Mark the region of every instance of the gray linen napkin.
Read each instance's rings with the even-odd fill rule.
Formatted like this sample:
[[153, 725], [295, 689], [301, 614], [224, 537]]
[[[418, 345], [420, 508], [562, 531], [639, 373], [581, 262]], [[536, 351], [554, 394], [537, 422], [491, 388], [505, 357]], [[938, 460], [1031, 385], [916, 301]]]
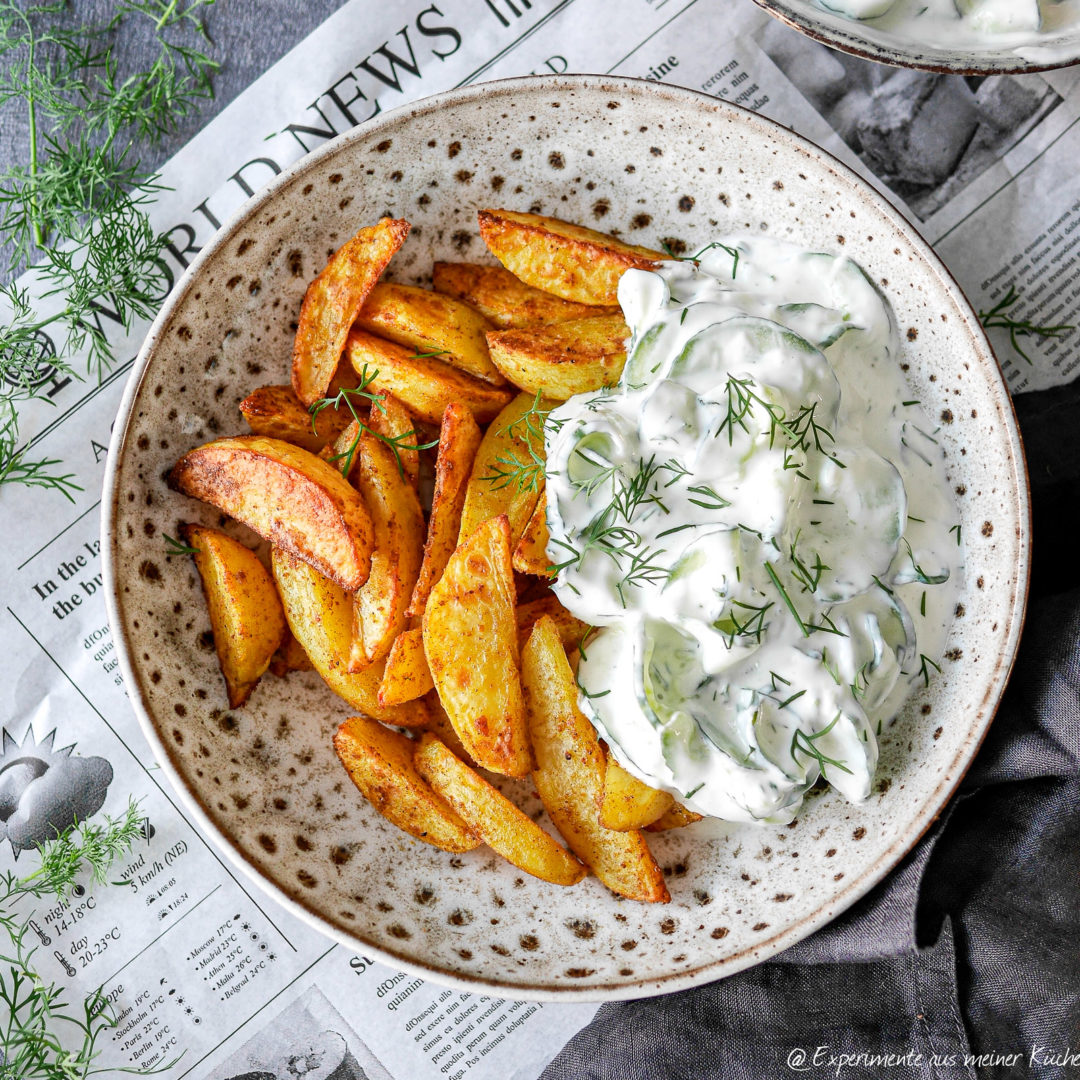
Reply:
[[759, 1080], [798, 1075], [883, 1080], [1032, 1077], [1049, 1080], [1080, 1077], [1080, 587], [1072, 523], [1080, 479], [1080, 382], [1015, 401], [1028, 447], [1037, 537], [1032, 601], [1013, 677], [984, 745], [953, 802], [892, 875], [839, 919], [772, 961], [713, 984], [669, 996], [604, 1006], [543, 1073], [542, 1080]]

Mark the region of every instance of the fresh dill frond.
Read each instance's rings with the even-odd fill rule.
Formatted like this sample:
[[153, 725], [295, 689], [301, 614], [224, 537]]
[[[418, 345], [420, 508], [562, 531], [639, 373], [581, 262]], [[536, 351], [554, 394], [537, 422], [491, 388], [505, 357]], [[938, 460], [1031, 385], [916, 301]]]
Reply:
[[838, 712], [827, 726], [814, 734], [809, 734], [800, 728], [796, 728], [790, 744], [790, 753], [793, 760], [797, 761], [796, 754], [800, 753], [817, 762], [822, 779], [828, 780], [826, 769], [827, 765], [838, 769], [850, 775], [853, 771], [840, 761], [829, 757], [823, 753], [817, 745], [817, 740], [829, 733], [840, 719], [842, 713]]
[[162, 533], [162, 538], [165, 543], [167, 553], [171, 555], [194, 555], [199, 553], [199, 549], [188, 545], [167, 534]]
[[1018, 318], [1009, 312], [1022, 299], [1014, 284], [1010, 285], [1004, 297], [988, 311], [979, 310], [978, 319], [986, 329], [1001, 328], [1008, 330], [1011, 344], [1016, 353], [1030, 365], [1034, 363], [1018, 342], [1018, 338], [1035, 336], [1043, 340], [1050, 338], [1060, 338], [1066, 333], [1075, 329], [1075, 325], [1067, 324], [1048, 326], [1036, 325], [1026, 318]]
[[[0, 0], [0, 109], [26, 110], [29, 142], [21, 161], [0, 173], [0, 234], [3, 238], [0, 344], [0, 482], [54, 489], [69, 498], [77, 486], [55, 459], [29, 460], [19, 438], [19, 407], [31, 399], [47, 401], [42, 369], [66, 378], [103, 377], [116, 359], [100, 320], [104, 314], [123, 333], [154, 315], [173, 281], [161, 258], [169, 237], [154, 230], [146, 209], [162, 188], [155, 174], [141, 164], [132, 148], [137, 141], [158, 142], [212, 94], [209, 78], [218, 65], [192, 43], [192, 33], [205, 38], [201, 17], [213, 0], [117, 0], [112, 19], [103, 25], [85, 25], [67, 3]], [[155, 44], [154, 58], [140, 71], [122, 70], [113, 53], [116, 36], [129, 21], [147, 25]], [[12, 280], [32, 265], [36, 272], [42, 304]], [[85, 371], [75, 370], [78, 355], [85, 357]]]

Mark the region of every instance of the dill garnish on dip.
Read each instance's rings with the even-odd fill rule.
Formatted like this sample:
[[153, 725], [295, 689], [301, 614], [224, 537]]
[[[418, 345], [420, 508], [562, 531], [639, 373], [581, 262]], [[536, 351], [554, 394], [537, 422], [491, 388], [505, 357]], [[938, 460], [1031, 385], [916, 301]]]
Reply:
[[856, 262], [766, 238], [713, 243], [695, 259], [623, 274], [618, 297], [632, 335], [620, 384], [606, 391], [576, 396], [550, 413], [547, 424], [547, 514], [558, 599], [597, 630], [584, 642], [578, 674], [584, 706], [621, 764], [647, 782], [665, 788], [696, 812], [735, 821], [789, 821], [819, 777], [856, 802], [869, 796], [877, 759], [877, 738], [912, 688], [934, 676], [944, 645], [962, 571], [958, 518], [934, 431], [898, 369], [899, 344], [890, 307]]

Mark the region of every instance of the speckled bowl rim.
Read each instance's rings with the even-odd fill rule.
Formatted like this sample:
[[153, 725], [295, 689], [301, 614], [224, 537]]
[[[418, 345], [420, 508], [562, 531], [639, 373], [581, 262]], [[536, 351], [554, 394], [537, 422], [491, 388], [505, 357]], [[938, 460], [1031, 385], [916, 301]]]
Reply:
[[779, 21], [821, 44], [875, 63], [935, 73], [963, 76], [982, 76], [1030, 74], [1067, 67], [1080, 63], [1080, 31], [1076, 35], [1073, 56], [1045, 63], [1020, 57], [1012, 51], [1006, 54], [988, 49], [985, 54], [972, 51], [950, 55], [945, 49], [922, 52], [917, 45], [900, 41], [887, 45], [871, 41], [858, 32], [858, 22], [850, 19], [852, 30], [830, 25], [801, 8], [795, 8], [785, 0], [753, 0], [764, 10]]
[[456, 989], [547, 1002], [624, 1000], [660, 995], [711, 982], [771, 958], [830, 922], [873, 888], [900, 862], [937, 818], [969, 768], [995, 714], [1016, 656], [1029, 587], [1031, 519], [1028, 472], [1015, 412], [1000, 371], [988, 372], [988, 389], [999, 395], [1019, 484], [1016, 494], [1016, 522], [1020, 531], [1008, 633], [983, 697], [974, 707], [983, 718], [972, 726], [939, 784], [907, 831], [882, 852], [876, 863], [808, 917], [791, 924], [765, 941], [691, 970], [629, 984], [597, 988], [525, 987], [450, 973], [397, 954], [392, 949], [346, 933], [266, 879], [211, 817], [174, 765], [148, 707], [146, 690], [133, 668], [131, 645], [122, 632], [113, 542], [119, 500], [118, 479], [121, 458], [136, 396], [174, 313], [197, 282], [203, 264], [224, 247], [287, 185], [354, 143], [450, 105], [524, 91], [555, 93], [589, 89], [631, 98], [648, 93], [666, 100], [674, 109], [692, 101], [732, 115], [749, 128], [756, 128], [764, 141], [776, 140], [817, 158], [860, 189], [865, 200], [891, 219], [908, 237], [913, 248], [937, 276], [964, 319], [967, 332], [993, 356], [981, 324], [951, 273], [908, 220], [843, 162], [782, 125], [743, 108], [702, 93], [622, 76], [525, 76], [448, 91], [390, 111], [322, 146], [279, 175], [238, 210], [196, 257], [166, 301], [147, 334], [128, 380], [113, 430], [103, 486], [102, 543], [106, 602], [125, 685], [143, 733], [191, 820], [244, 875], [293, 916], [350, 950], [360, 949], [390, 966]]

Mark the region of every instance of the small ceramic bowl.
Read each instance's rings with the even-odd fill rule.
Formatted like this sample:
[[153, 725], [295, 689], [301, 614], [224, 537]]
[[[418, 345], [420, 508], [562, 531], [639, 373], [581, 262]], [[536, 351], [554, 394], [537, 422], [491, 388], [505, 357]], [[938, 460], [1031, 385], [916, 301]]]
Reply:
[[[291, 911], [345, 945], [436, 981], [519, 999], [626, 998], [670, 991], [715, 979], [774, 955], [829, 921], [884, 877], [934, 819], [966, 770], [991, 720], [1014, 656], [1027, 589], [1029, 512], [1023, 455], [1009, 398], [979, 323], [951, 276], [904, 218], [844, 165], [781, 126], [713, 98], [648, 82], [584, 76], [513, 80], [454, 91], [387, 114], [320, 149], [258, 193], [198, 256], [151, 329], [133, 372], [116, 426], [104, 496], [104, 534], [110, 613], [128, 693], [154, 751], [192, 816], [230, 859]], [[861, 806], [830, 793], [814, 798], [790, 827], [692, 827], [649, 837], [673, 895], [670, 905], [643, 906], [615, 897], [593, 877], [568, 890], [532, 879], [483, 848], [457, 858], [416, 841], [384, 820], [359, 796], [333, 753], [330, 736], [349, 710], [311, 672], [264, 678], [245, 707], [230, 711], [211, 644], [206, 606], [190, 558], [168, 554], [162, 538], [187, 520], [218, 524], [217, 511], [169, 490], [164, 475], [181, 454], [204, 441], [245, 429], [236, 406], [257, 384], [286, 382], [296, 317], [306, 285], [336, 248], [361, 226], [387, 214], [411, 220], [412, 235], [391, 266], [394, 279], [428, 283], [434, 260], [487, 260], [475, 213], [486, 205], [538, 211], [618, 233], [628, 240], [690, 252], [722, 233], [767, 234], [854, 256], [888, 295], [897, 314], [912, 393], [937, 420], [962, 520], [967, 572], [940, 677], [914, 696], [884, 736], [875, 793]], [[228, 528], [251, 545], [255, 538], [237, 525]]]
[[1029, 73], [1067, 66], [1080, 62], [1080, 27], [1052, 34], [1034, 35], [1021, 43], [988, 42], [984, 44], [942, 44], [929, 40], [917, 41], [877, 27], [872, 21], [859, 21], [825, 9], [813, 0], [755, 0], [757, 4], [782, 22], [819, 42], [862, 58], [894, 66], [958, 75], [996, 75]]

